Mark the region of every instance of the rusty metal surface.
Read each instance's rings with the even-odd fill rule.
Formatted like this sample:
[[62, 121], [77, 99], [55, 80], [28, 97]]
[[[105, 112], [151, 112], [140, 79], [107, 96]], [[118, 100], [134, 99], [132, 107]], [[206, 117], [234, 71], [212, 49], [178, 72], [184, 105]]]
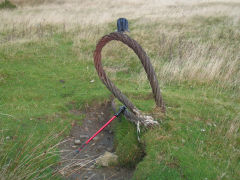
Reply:
[[120, 41], [125, 44], [133, 50], [136, 54], [140, 60], [144, 68], [151, 86], [156, 105], [156, 106], [160, 107], [162, 112], [165, 112], [165, 106], [162, 97], [158, 82], [156, 75], [149, 58], [146, 53], [143, 49], [136, 41], [132, 39], [126, 34], [121, 33], [117, 32], [114, 32], [109, 34], [102, 37], [99, 41], [96, 46], [96, 50], [94, 52], [94, 63], [99, 77], [112, 94], [130, 110], [125, 112], [125, 116], [130, 120], [136, 123], [140, 122], [142, 125], [147, 126], [151, 126], [157, 124], [159, 124], [150, 116], [142, 115], [142, 114], [133, 104], [113, 83], [107, 76], [103, 68], [101, 60], [101, 52], [103, 47], [109, 42], [113, 40]]

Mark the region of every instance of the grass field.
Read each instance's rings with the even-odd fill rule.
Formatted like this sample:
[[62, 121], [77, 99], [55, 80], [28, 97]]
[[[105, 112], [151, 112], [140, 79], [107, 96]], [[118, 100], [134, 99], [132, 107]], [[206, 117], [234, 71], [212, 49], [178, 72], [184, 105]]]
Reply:
[[[113, 1], [107, 0], [99, 1], [53, 0], [49, 1], [17, 0], [11, 0], [18, 7], [14, 9], [0, 9], [0, 175], [0, 179], [60, 179], [53, 170], [59, 161], [59, 152], [57, 146], [61, 139], [67, 136], [73, 121], [80, 123], [82, 118], [71, 113], [72, 109], [79, 109], [108, 100], [111, 95], [98, 78], [93, 63], [93, 51], [98, 40], [104, 35], [116, 30], [116, 20], [120, 17], [129, 18], [130, 36], [139, 42], [148, 54], [155, 69], [160, 83], [167, 109], [164, 117], [160, 116], [151, 96], [151, 90], [144, 71], [135, 54], [129, 49], [120, 43], [112, 42], [103, 49], [103, 64], [107, 73], [116, 84], [134, 103], [141, 110], [149, 114], [153, 114], [160, 123], [160, 127], [141, 134], [141, 148], [145, 155], [143, 159], [137, 164], [133, 179], [209, 179], [239, 179], [240, 175], [240, 40], [240, 2], [231, 0], [225, 1], [153, 1], [134, 0], [126, 1]], [[129, 151], [129, 157], [140, 149], [132, 147], [123, 146], [130, 143], [137, 144], [134, 126], [124, 120], [116, 131], [116, 139], [122, 146], [117, 146], [117, 152], [120, 156], [121, 165], [131, 165], [138, 162], [138, 158], [123, 159], [127, 155], [120, 153]], [[121, 138], [125, 133], [127, 138]]]

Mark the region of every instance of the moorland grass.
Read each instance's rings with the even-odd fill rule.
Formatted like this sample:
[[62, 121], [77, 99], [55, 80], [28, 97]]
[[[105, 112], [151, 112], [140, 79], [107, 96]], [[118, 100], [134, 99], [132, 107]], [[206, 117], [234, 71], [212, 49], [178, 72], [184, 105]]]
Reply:
[[[78, 61], [72, 50], [72, 41], [61, 34], [57, 34], [49, 39], [33, 42], [3, 46], [0, 51], [1, 56], [1, 60], [0, 64], [1, 68], [0, 73], [1, 77], [0, 86], [0, 102], [1, 106], [0, 117], [1, 137], [3, 145], [1, 148], [1, 157], [6, 157], [1, 160], [1, 171], [4, 178], [18, 178], [19, 174], [13, 174], [16, 176], [8, 176], [9, 171], [17, 169], [17, 166], [5, 173], [4, 167], [16, 158], [18, 162], [22, 162], [26, 158], [25, 154], [30, 152], [38, 145], [37, 152], [45, 152], [48, 146], [53, 146], [58, 143], [63, 137], [67, 135], [71, 127], [71, 122], [81, 123], [82, 116], [77, 116], [71, 113], [70, 110], [83, 108], [87, 102], [99, 101], [110, 94], [106, 91], [104, 92], [103, 85], [98, 81], [91, 83], [92, 78], [97, 79], [93, 67], [87, 70], [86, 66], [91, 66], [88, 62], [82, 61]], [[42, 168], [46, 167], [50, 164], [56, 165], [56, 156], [55, 158], [41, 162], [35, 164], [36, 168], [32, 168], [33, 172], [39, 167], [39, 163], [42, 164]], [[27, 148], [23, 149], [23, 155], [17, 157], [17, 152], [21, 150], [28, 137], [31, 137], [31, 142], [26, 144]], [[49, 136], [51, 137], [65, 129], [56, 139], [52, 140], [47, 139], [47, 143], [40, 145], [45, 138]], [[48, 168], [43, 172], [37, 173], [36, 178], [44, 173], [48, 173], [50, 168]], [[37, 158], [38, 162], [43, 159]], [[20, 164], [24, 167], [26, 164]], [[32, 177], [28, 177], [30, 180]]]
[[[146, 131], [142, 131], [140, 145], [138, 142], [134, 125], [124, 120], [120, 122], [115, 130], [115, 143], [121, 166], [136, 167], [133, 179], [237, 179], [240, 175], [239, 150], [240, 146], [239, 121], [240, 102], [239, 89], [240, 72], [239, 67], [239, 24], [232, 16], [214, 15], [209, 14], [205, 16], [201, 15], [180, 19], [158, 19], [143, 23], [139, 18], [129, 20], [132, 28], [130, 36], [137, 40], [143, 47], [149, 55], [158, 76], [167, 110], [164, 116], [156, 109], [151, 94], [151, 90], [144, 71], [135, 54], [125, 46], [116, 42], [112, 42], [103, 49], [103, 63], [108, 75], [139, 109], [148, 114], [152, 114], [160, 123], [160, 127]], [[0, 40], [0, 143], [0, 173], [3, 179], [12, 179], [53, 178], [54, 166], [59, 160], [59, 153], [55, 145], [68, 134], [73, 121], [80, 123], [83, 116], [77, 116], [71, 113], [71, 109], [80, 109], [93, 103], [100, 103], [109, 99], [110, 94], [98, 78], [93, 63], [93, 53], [97, 40], [103, 35], [115, 30], [115, 24], [110, 22], [106, 25], [76, 26], [66, 29], [65, 25], [41, 24], [34, 26], [22, 23], [21, 25], [1, 27]], [[36, 158], [43, 156], [46, 149], [54, 149], [48, 155], [55, 154], [50, 158]], [[138, 163], [144, 153], [144, 158]]]

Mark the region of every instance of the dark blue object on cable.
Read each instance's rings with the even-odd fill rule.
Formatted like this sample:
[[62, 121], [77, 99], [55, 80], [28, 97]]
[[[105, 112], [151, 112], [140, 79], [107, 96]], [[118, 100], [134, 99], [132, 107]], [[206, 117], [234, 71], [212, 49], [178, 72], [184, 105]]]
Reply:
[[128, 25], [128, 20], [125, 18], [119, 18], [117, 21], [117, 31], [122, 33], [126, 31], [129, 32]]

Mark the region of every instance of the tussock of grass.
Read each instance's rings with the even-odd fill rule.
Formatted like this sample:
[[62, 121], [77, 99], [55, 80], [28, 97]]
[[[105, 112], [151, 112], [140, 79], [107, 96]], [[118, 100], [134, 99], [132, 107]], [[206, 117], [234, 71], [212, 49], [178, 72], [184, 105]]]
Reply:
[[143, 150], [138, 141], [137, 138], [135, 125], [129, 122], [123, 117], [122, 116], [120, 121], [114, 124], [114, 131], [116, 135], [115, 134], [114, 141], [114, 145], [116, 148], [116, 153], [118, 156], [119, 165], [130, 168], [134, 168], [137, 164], [142, 158], [144, 154]]
[[0, 3], [0, 9], [15, 9], [16, 7], [16, 5], [15, 5], [8, 0], [4, 0], [4, 1]]
[[[6, 136], [6, 134], [9, 134], [9, 130], [1, 129], [0, 133], [0, 172], [1, 176], [0, 179], [4, 180], [9, 179], [15, 180], [16, 179], [47, 179], [52, 178], [59, 179], [54, 172], [54, 167], [58, 167], [57, 165], [59, 158], [59, 153], [57, 149], [58, 143], [63, 132], [57, 134], [53, 131], [49, 134], [43, 137], [36, 138], [33, 130], [31, 134], [24, 136], [21, 131], [17, 132], [12, 136]], [[55, 168], [56, 173], [57, 169]]]

